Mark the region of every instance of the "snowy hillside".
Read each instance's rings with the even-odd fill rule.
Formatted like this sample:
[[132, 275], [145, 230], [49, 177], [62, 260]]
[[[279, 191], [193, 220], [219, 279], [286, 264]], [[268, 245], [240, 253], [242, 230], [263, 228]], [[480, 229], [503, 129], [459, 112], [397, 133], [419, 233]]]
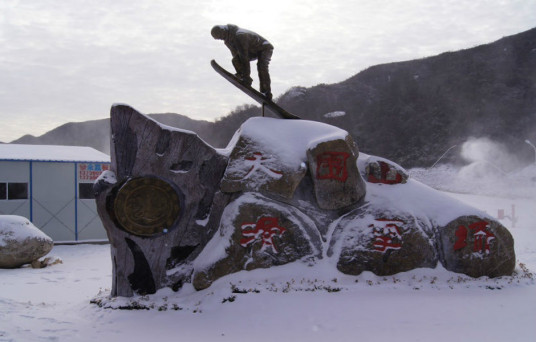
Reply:
[[[188, 284], [176, 294], [168, 288], [144, 297], [108, 299], [112, 275], [109, 245], [55, 246], [50, 255], [61, 258], [64, 263], [41, 269], [22, 268], [0, 271], [0, 341], [114, 341], [178, 340], [193, 341], [385, 341], [395, 339], [401, 341], [449, 341], [454, 338], [463, 341], [533, 341], [536, 334], [536, 291], [534, 271], [536, 267], [536, 226], [536, 191], [525, 191], [522, 196], [514, 196], [516, 187], [511, 186], [509, 196], [497, 197], [486, 195], [444, 193], [439, 196], [450, 197], [475, 207], [500, 220], [514, 236], [517, 264], [514, 276], [490, 279], [485, 277], [477, 279], [447, 271], [439, 265], [434, 269], [420, 269], [382, 278], [367, 271], [358, 276], [343, 275], [325, 261], [312, 267], [296, 263], [264, 270], [237, 273], [219, 279], [208, 289], [197, 292]], [[432, 176], [421, 170], [410, 170], [413, 177], [432, 177], [435, 185], [449, 191], [449, 178], [459, 174], [460, 170], [441, 172], [439, 167]], [[141, 310], [115, 310], [103, 307], [119, 308], [123, 306], [135, 307]], [[528, 179], [519, 190], [535, 186]]]

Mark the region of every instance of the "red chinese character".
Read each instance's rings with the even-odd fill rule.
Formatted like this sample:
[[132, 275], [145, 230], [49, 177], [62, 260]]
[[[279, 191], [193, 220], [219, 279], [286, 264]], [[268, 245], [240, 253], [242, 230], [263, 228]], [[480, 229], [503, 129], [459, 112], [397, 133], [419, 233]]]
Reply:
[[343, 182], [347, 181], [348, 175], [346, 161], [349, 156], [349, 153], [343, 152], [325, 152], [317, 156], [317, 166], [316, 175], [317, 179], [331, 179]]
[[368, 226], [373, 229], [372, 233], [374, 234], [375, 240], [373, 245], [376, 251], [382, 252], [382, 253], [390, 249], [393, 250], [399, 250], [402, 246], [402, 238], [400, 230], [398, 224], [404, 224], [403, 221], [383, 219], [376, 219], [377, 222], [380, 222], [377, 225], [371, 224]]
[[261, 251], [263, 251], [267, 248], [271, 248], [274, 254], [278, 252], [274, 245], [273, 238], [274, 236], [281, 237], [286, 230], [285, 228], [278, 226], [278, 219], [274, 217], [262, 217], [255, 223], [245, 223], [241, 226], [243, 238], [239, 242], [244, 248], [260, 240], [262, 241]]
[[245, 162], [246, 166], [251, 166], [248, 172], [244, 178], [247, 178], [257, 170], [261, 170], [268, 175], [274, 178], [278, 179], [282, 177], [282, 172], [274, 170], [265, 166], [264, 163], [269, 162], [273, 160], [272, 158], [263, 157], [261, 153], [257, 152], [251, 157], [245, 158]]
[[79, 168], [81, 171], [85, 171], [87, 168], [87, 164], [79, 164]]
[[[489, 226], [488, 222], [484, 221], [480, 221], [469, 225], [469, 229], [473, 232], [474, 241], [473, 252], [483, 252], [486, 254], [490, 254], [490, 242], [495, 239], [495, 235], [488, 230]], [[461, 249], [467, 245], [466, 241], [468, 232], [468, 229], [461, 224], [455, 234], [457, 238], [454, 246], [454, 250], [458, 250]]]

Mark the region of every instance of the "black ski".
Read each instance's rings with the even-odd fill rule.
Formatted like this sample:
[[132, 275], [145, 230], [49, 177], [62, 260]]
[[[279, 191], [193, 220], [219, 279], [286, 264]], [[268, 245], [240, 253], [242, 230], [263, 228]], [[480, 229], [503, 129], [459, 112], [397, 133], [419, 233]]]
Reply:
[[217, 64], [215, 60], [211, 60], [211, 65], [214, 69], [217, 72], [227, 80], [256, 101], [270, 110], [277, 115], [285, 119], [301, 119], [300, 117], [288, 112], [256, 90], [251, 87], [244, 84], [235, 76]]

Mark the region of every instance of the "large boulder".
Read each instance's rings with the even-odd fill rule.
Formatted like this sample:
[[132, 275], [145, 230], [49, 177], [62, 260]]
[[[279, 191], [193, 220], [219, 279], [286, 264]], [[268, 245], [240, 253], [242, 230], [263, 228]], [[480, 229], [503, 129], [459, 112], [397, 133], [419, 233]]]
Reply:
[[302, 163], [286, 163], [282, 161], [280, 155], [274, 151], [268, 146], [261, 144], [254, 139], [246, 136], [240, 136], [230, 155], [229, 162], [222, 180], [220, 187], [223, 192], [231, 193], [238, 192], [255, 191], [260, 192], [272, 197], [290, 199], [292, 198], [297, 187], [307, 171], [306, 165]]
[[508, 230], [498, 222], [488, 217], [470, 215], [472, 216], [462, 216], [450, 222], [445, 226], [439, 228], [440, 236], [440, 244], [441, 262], [447, 270], [466, 274], [473, 277], [479, 277], [483, 276], [494, 277], [506, 275], [511, 275], [515, 267], [516, 257], [515, 259], [514, 242], [512, 236]]
[[321, 237], [313, 221], [298, 210], [254, 193], [246, 193], [227, 206], [223, 214], [219, 232], [212, 239], [195, 261], [194, 268], [193, 285], [198, 290], [206, 288], [215, 280], [225, 275], [243, 270], [250, 270], [281, 265], [300, 260], [321, 257], [322, 246]]
[[318, 206], [323, 209], [332, 210], [341, 209], [358, 203], [364, 196], [366, 192], [365, 185], [358, 170], [356, 162], [359, 155], [358, 148], [350, 135], [346, 135], [343, 139], [332, 139], [320, 142], [315, 145], [311, 145], [307, 151], [307, 155], [314, 185], [315, 194]]
[[11, 215], [0, 215], [0, 268], [16, 268], [36, 260], [48, 254], [53, 247], [53, 240], [36, 227], [27, 219], [23, 217]]
[[355, 205], [363, 198], [366, 192], [365, 185], [357, 169], [356, 161], [359, 155], [357, 146], [350, 135], [344, 130], [322, 123], [303, 120], [284, 120], [268, 118], [251, 118], [243, 124], [230, 145], [231, 152], [228, 165], [221, 183], [221, 191], [228, 193], [251, 191], [260, 192], [271, 198], [287, 201], [293, 199], [296, 190], [305, 177], [311, 178], [315, 195], [312, 199], [320, 209], [331, 210], [345, 208]]
[[432, 228], [426, 219], [419, 219], [410, 213], [390, 210], [372, 205], [360, 208], [344, 216], [335, 227], [327, 254], [336, 261], [337, 268], [343, 273], [357, 275], [365, 271], [370, 271], [378, 275], [389, 275], [417, 268], [427, 267], [432, 268], [436, 266], [438, 260], [438, 256], [433, 243], [432, 234]]

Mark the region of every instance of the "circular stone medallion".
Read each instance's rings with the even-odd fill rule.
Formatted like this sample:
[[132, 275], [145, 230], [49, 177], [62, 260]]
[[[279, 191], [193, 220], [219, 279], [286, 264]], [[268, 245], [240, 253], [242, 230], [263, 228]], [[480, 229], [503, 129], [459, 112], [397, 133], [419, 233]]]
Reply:
[[113, 203], [113, 208], [117, 221], [123, 229], [133, 234], [143, 236], [149, 236], [161, 233], [171, 227], [178, 217], [180, 212], [179, 197], [177, 193], [171, 185], [165, 181], [157, 178], [147, 177], [129, 179], [118, 191]]

